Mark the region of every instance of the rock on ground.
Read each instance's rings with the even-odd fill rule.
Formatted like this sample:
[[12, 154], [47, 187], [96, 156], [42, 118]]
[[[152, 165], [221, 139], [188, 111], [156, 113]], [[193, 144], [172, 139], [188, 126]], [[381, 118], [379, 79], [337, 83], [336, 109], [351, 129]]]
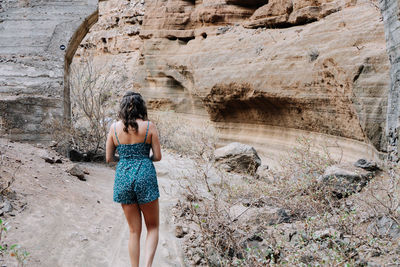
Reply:
[[369, 161], [365, 159], [360, 159], [354, 163], [354, 166], [360, 168], [364, 169], [368, 171], [376, 171], [380, 170], [380, 169], [376, 162], [372, 161]]
[[393, 239], [396, 240], [400, 238], [400, 227], [398, 223], [394, 220], [391, 218], [387, 216], [381, 216], [370, 224], [367, 229], [368, 232], [374, 235], [381, 236], [379, 237], [384, 237], [388, 236]]
[[81, 167], [77, 164], [74, 164], [72, 168], [68, 170], [68, 174], [69, 173], [74, 176], [76, 176], [79, 180], [86, 181], [85, 174]]
[[334, 195], [339, 198], [345, 197], [361, 190], [374, 175], [374, 173], [354, 166], [349, 164], [338, 164], [327, 167], [323, 175], [319, 177], [319, 182], [323, 185], [330, 187], [332, 187], [331, 190]]
[[231, 171], [253, 175], [256, 173], [257, 169], [261, 164], [261, 160], [254, 148], [248, 145], [236, 142], [220, 148], [215, 150], [215, 160], [218, 165], [222, 167], [228, 171]]

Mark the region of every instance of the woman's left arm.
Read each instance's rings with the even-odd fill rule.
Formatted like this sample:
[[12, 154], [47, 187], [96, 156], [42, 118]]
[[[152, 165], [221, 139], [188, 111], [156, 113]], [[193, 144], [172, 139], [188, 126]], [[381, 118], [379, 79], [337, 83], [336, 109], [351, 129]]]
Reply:
[[116, 147], [113, 140], [113, 125], [115, 124], [112, 124], [110, 128], [109, 132], [107, 136], [106, 145], [106, 162], [109, 163], [113, 162], [115, 161], [114, 156], [116, 148]]

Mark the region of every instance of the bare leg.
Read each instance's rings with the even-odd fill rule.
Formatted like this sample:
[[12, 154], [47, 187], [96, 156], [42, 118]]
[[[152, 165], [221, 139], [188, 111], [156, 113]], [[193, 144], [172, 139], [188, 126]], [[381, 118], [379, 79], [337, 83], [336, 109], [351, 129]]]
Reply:
[[129, 243], [128, 248], [132, 267], [138, 267], [139, 265], [140, 247], [141, 223], [141, 213], [138, 204], [121, 204], [127, 220], [129, 226], [130, 232]]
[[141, 210], [143, 213], [147, 230], [147, 234], [145, 248], [145, 257], [146, 267], [151, 267], [157, 247], [159, 235], [159, 204], [158, 199], [146, 204], [139, 205]]

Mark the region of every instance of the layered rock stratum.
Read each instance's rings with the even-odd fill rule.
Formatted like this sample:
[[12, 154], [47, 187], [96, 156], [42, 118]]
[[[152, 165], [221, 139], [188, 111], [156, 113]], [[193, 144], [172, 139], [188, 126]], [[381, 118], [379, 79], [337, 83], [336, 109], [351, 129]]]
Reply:
[[0, 6], [0, 133], [8, 133], [12, 139], [31, 141], [45, 141], [51, 138], [51, 130], [49, 126], [55, 121], [61, 121], [69, 112], [69, 90], [64, 80], [66, 72], [78, 45], [87, 32], [88, 28], [97, 20], [97, 0], [1, 0]]
[[[390, 64], [387, 54], [382, 16], [377, 3], [373, 1], [340, 0], [248, 1], [233, 0], [201, 1], [174, 0], [162, 1], [141, 0], [119, 1], [100, 1], [98, 15], [96, 1], [8, 1], [1, 2], [0, 14], [1, 98], [0, 105], [2, 125], [13, 138], [21, 140], [45, 140], [50, 138], [48, 126], [55, 119], [68, 118], [70, 112], [68, 78], [72, 54], [78, 59], [83, 53], [94, 52], [97, 63], [111, 61], [120, 78], [130, 82], [128, 88], [140, 90], [149, 102], [149, 107], [154, 111], [170, 109], [195, 119], [213, 121], [220, 130], [224, 142], [238, 141], [252, 144], [265, 155], [292, 145], [300, 134], [319, 140], [329, 140], [340, 145], [341, 150], [361, 155], [377, 156], [378, 151], [386, 151], [387, 104], [396, 105], [396, 93], [388, 94], [390, 86]], [[389, 19], [396, 13], [397, 1], [383, 1], [380, 6]], [[398, 117], [398, 108], [392, 107], [389, 114], [391, 125]], [[396, 24], [387, 23], [387, 42]], [[76, 46], [80, 43], [81, 47], [75, 54]], [[90, 27], [90, 32], [81, 42]]]
[[393, 0], [381, 0], [379, 2], [385, 27], [385, 34], [387, 45], [387, 50], [391, 66], [390, 71], [391, 80], [390, 87], [388, 91], [388, 98], [387, 121], [386, 125], [388, 138], [388, 158], [393, 162], [398, 162], [399, 158], [400, 144], [399, 140], [400, 136], [400, 95], [399, 90], [400, 86], [399, 82], [400, 68], [400, 47], [399, 49], [400, 40], [399, 36], [400, 32], [399, 29], [400, 23], [399, 19], [400, 11], [399, 1]]
[[380, 10], [374, 1], [329, 1], [324, 0], [268, 1], [194, 1], [170, 0], [166, 1], [111, 1], [99, 2], [99, 21], [91, 29], [78, 50], [76, 57], [89, 50], [95, 53], [98, 63], [113, 58], [113, 62], [132, 83], [132, 88], [140, 90], [153, 110], [171, 109], [195, 118], [213, 120], [220, 129], [223, 137], [227, 141], [235, 140], [255, 144], [256, 148], [265, 151], [280, 150], [279, 146], [292, 143], [301, 134], [340, 143], [344, 150], [349, 149], [358, 154], [376, 155], [376, 150], [386, 150], [385, 128], [388, 90], [390, 79], [383, 24]]

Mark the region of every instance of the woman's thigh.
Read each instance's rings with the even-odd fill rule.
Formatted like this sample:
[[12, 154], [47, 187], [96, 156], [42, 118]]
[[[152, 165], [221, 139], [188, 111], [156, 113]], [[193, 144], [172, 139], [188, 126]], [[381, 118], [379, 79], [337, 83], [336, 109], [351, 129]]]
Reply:
[[157, 199], [153, 201], [145, 204], [140, 204], [139, 206], [143, 214], [147, 228], [151, 228], [158, 227], [159, 225], [159, 204], [158, 199]]
[[138, 204], [121, 204], [131, 232], [140, 233], [141, 231], [141, 222], [142, 224], [141, 217], [141, 213]]

